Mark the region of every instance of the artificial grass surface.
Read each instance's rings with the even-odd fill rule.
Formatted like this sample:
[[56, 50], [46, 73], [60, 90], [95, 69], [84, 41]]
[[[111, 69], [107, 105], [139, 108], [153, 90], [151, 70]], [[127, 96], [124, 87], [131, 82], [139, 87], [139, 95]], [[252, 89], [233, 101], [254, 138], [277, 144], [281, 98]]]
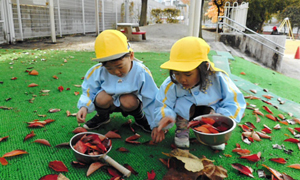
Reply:
[[[69, 141], [73, 135], [72, 131], [78, 126], [75, 117], [66, 117], [66, 109], [76, 114], [78, 97], [74, 95], [75, 90], [81, 92], [81, 88], [73, 86], [83, 83], [81, 79], [89, 68], [96, 63], [89, 60], [96, 55], [92, 52], [83, 52], [40, 50], [1, 50], [0, 51], [0, 83], [0, 106], [13, 107], [12, 111], [0, 109], [0, 137], [10, 136], [7, 140], [0, 143], [0, 156], [8, 152], [18, 149], [22, 149], [30, 153], [5, 159], [10, 163], [6, 166], [0, 166], [0, 179], [6, 180], [25, 179], [38, 179], [47, 174], [60, 174], [47, 167], [50, 161], [58, 160], [63, 162], [70, 171], [62, 173], [71, 180], [84, 179], [107, 179], [111, 178], [104, 167], [86, 178], [87, 168], [76, 168], [71, 166], [71, 161], [76, 160], [70, 148], [59, 148], [54, 145]], [[224, 151], [220, 152], [215, 152], [208, 147], [197, 143], [191, 144], [190, 152], [199, 157], [205, 155], [208, 159], [215, 160], [214, 165], [222, 165], [228, 172], [228, 179], [253, 179], [239, 173], [231, 167], [231, 163], [240, 163], [254, 168], [253, 174], [257, 178], [257, 169], [264, 169], [267, 175], [271, 173], [260, 165], [265, 164], [278, 171], [286, 173], [294, 178], [299, 178], [300, 170], [286, 167], [292, 164], [300, 164], [300, 152], [296, 144], [283, 141], [289, 137], [293, 137], [286, 127], [299, 127], [299, 124], [286, 126], [281, 123], [282, 129], [272, 131], [272, 141], [265, 139], [259, 142], [255, 142], [250, 145], [243, 143], [241, 139], [241, 127], [236, 127]], [[157, 180], [162, 179], [168, 170], [159, 160], [159, 158], [167, 158], [162, 152], [170, 153], [174, 135], [174, 126], [169, 132], [163, 142], [155, 146], [143, 145], [134, 145], [125, 143], [125, 138], [133, 135], [130, 130], [120, 126], [132, 117], [122, 117], [118, 112], [111, 115], [112, 121], [98, 130], [93, 131], [103, 134], [113, 129], [118, 129], [122, 139], [112, 139], [113, 146], [108, 155], [121, 164], [127, 163], [137, 171], [139, 175], [132, 175], [127, 179], [147, 179], [147, 172], [154, 170]], [[263, 68], [237, 57], [236, 61], [231, 61], [231, 72], [265, 88], [276, 94], [299, 103], [300, 99], [296, 94], [300, 85], [299, 81], [284, 76], [268, 69]], [[136, 57], [144, 62], [149, 68], [158, 87], [168, 75], [168, 71], [159, 68], [160, 64], [168, 60], [169, 53], [135, 53]], [[262, 151], [262, 160], [256, 163], [250, 162], [244, 159], [240, 159], [238, 154], [231, 152], [237, 143], [241, 144], [242, 149], [249, 149], [253, 155]], [[260, 132], [264, 123], [271, 128], [278, 123], [261, 116], [261, 122], [257, 123], [252, 111], [247, 109], [241, 123], [249, 121], [253, 123]], [[26, 123], [36, 119], [42, 120], [49, 119], [56, 120], [42, 128], [28, 128]], [[145, 142], [151, 139], [150, 134], [145, 133], [139, 128], [133, 125], [134, 129], [141, 135], [140, 142]], [[291, 154], [286, 154], [281, 150], [272, 148], [272, 144], [284, 144], [286, 148], [295, 151]], [[282, 157], [287, 160], [287, 165], [278, 164], [268, 159]], [[261, 107], [266, 104], [258, 100], [246, 100], [251, 104], [256, 104], [262, 112], [266, 113]], [[45, 139], [49, 141], [52, 147], [32, 142], [37, 139]], [[38, 71], [39, 75], [34, 77], [24, 71], [31, 67]], [[33, 130], [36, 136], [24, 142], [23, 138]], [[127, 154], [115, 150], [120, 147], [124, 147], [130, 150]], [[42, 96], [41, 89], [50, 89], [49, 96]], [[61, 112], [51, 113], [47, 112], [52, 108], [59, 108]], [[283, 113], [270, 106], [275, 115]], [[62, 86], [66, 89], [60, 93], [57, 86]], [[37, 83], [38, 87], [27, 87], [31, 83]], [[93, 117], [94, 113], [88, 114], [87, 119]], [[240, 75], [242, 71], [246, 72], [246, 76]], [[60, 79], [53, 79], [54, 74]], [[190, 137], [195, 137], [191, 130]], [[47, 117], [41, 117], [37, 115], [47, 115]], [[33, 103], [28, 102], [34, 97]], [[64, 58], [69, 62], [64, 64]], [[211, 51], [210, 56], [216, 52]], [[17, 76], [16, 80], [10, 79]], [[7, 97], [12, 100], [6, 101]], [[231, 157], [227, 157], [228, 153]]]

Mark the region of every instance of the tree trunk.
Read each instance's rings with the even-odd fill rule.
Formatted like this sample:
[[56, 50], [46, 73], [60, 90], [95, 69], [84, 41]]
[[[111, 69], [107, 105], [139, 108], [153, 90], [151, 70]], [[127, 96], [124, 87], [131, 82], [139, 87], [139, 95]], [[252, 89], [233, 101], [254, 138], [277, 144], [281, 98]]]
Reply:
[[147, 25], [147, 10], [148, 0], [141, 0], [142, 3], [141, 12], [139, 24], [139, 26], [143, 26]]
[[204, 1], [205, 0], [201, 0], [201, 5], [202, 3], [201, 7], [200, 18], [201, 16], [200, 21], [200, 28], [199, 26], [200, 30], [199, 28], [199, 33], [198, 37], [203, 38], [202, 33], [202, 25], [203, 13], [204, 7], [203, 9]]

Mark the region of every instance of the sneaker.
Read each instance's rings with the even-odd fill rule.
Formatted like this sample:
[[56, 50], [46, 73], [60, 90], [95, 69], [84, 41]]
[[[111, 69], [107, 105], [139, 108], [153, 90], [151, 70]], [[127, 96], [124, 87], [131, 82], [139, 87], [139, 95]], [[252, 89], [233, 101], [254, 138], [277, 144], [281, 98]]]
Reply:
[[220, 151], [225, 150], [225, 143], [223, 143], [223, 144], [211, 146], [210, 147], [215, 150], [222, 150]]
[[135, 119], [135, 124], [141, 128], [146, 132], [151, 133], [152, 129], [151, 131], [150, 125], [149, 125], [147, 120], [144, 114], [143, 118], [139, 119]]
[[189, 129], [184, 129], [182, 130], [176, 130], [175, 133], [175, 137], [174, 141], [176, 146], [179, 148], [189, 148], [190, 143], [189, 140]]
[[109, 114], [102, 116], [100, 117], [98, 114], [96, 115], [91, 119], [84, 124], [83, 128], [87, 129], [88, 130], [96, 129], [97, 128], [101, 126], [102, 125], [106, 124], [110, 122], [110, 119]]

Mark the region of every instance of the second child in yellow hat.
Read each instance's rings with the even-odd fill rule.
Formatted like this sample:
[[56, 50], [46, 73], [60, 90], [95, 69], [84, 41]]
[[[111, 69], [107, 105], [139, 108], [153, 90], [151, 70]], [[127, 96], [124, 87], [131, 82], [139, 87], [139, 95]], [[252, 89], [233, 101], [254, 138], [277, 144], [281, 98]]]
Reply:
[[[88, 70], [82, 84], [82, 94], [77, 105], [79, 109], [77, 116], [77, 121], [80, 123], [85, 123], [83, 127], [89, 130], [98, 128], [102, 125], [106, 124], [110, 122], [110, 114], [114, 112], [121, 112], [123, 116], [132, 115], [135, 119], [135, 124], [139, 126], [146, 132], [151, 132], [151, 128], [150, 126], [154, 118], [153, 114], [155, 97], [158, 90], [150, 71], [142, 62], [134, 61], [134, 54], [128, 43], [125, 35], [119, 31], [115, 30], [106, 30], [99, 34], [95, 41], [95, 51], [96, 57], [92, 60], [99, 62]], [[88, 113], [92, 113], [95, 109], [97, 113], [93, 118], [86, 122], [85, 119]]]
[[[156, 142], [161, 142], [164, 138], [164, 130], [171, 128], [176, 123], [176, 128], [174, 141], [176, 146], [180, 148], [189, 148], [189, 130], [187, 127], [189, 121], [200, 115], [218, 113], [229, 117], [233, 119], [237, 122], [240, 122], [246, 106], [245, 100], [243, 95], [226, 73], [220, 69], [214, 67], [214, 65], [208, 58], [208, 54], [210, 50], [209, 46], [203, 39], [195, 37], [186, 37], [179, 40], [172, 46], [170, 54], [170, 60], [161, 65], [161, 68], [170, 70], [169, 76], [162, 84], [156, 97], [155, 110], [155, 121], [153, 122], [152, 139]], [[213, 147], [221, 150], [225, 148], [224, 144], [217, 147]], [[169, 124], [165, 128], [165, 124]]]

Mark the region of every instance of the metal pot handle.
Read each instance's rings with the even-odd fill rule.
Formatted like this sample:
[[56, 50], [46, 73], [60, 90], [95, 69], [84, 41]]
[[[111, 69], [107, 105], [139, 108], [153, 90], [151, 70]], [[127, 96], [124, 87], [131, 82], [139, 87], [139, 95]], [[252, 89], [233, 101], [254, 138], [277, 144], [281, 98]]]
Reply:
[[109, 164], [121, 172], [124, 176], [129, 177], [131, 175], [131, 171], [126, 168], [117, 162], [107, 155], [102, 155], [104, 156], [100, 158], [102, 158]]

